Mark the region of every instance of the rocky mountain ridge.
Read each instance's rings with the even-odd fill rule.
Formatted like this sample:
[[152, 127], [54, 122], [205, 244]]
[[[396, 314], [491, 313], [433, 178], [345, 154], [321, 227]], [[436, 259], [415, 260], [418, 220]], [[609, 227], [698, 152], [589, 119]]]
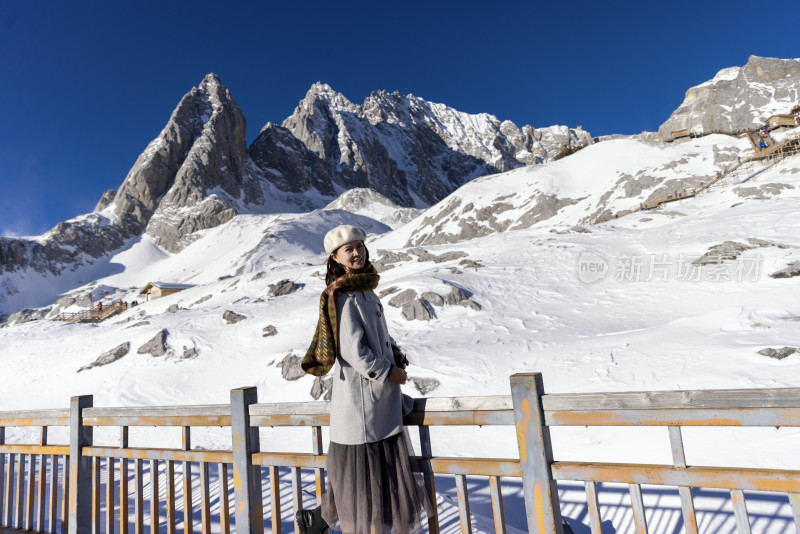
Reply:
[[355, 187], [370, 188], [402, 206], [422, 208], [432, 205], [463, 184], [477, 177], [553, 160], [562, 148], [585, 146], [593, 142], [591, 136], [580, 128], [554, 127], [537, 130], [530, 126], [520, 127], [487, 114], [470, 115], [414, 96], [382, 91], [374, 92], [360, 105], [354, 104], [325, 84], [318, 83], [313, 85], [290, 117], [280, 126], [267, 124], [250, 147], [250, 154], [255, 164], [266, 172], [265, 178], [281, 190], [298, 193], [316, 189], [319, 193], [328, 195]]
[[[108, 259], [130, 239], [148, 234], [164, 250], [177, 253], [196, 238], [196, 232], [223, 224], [238, 214], [255, 213], [305, 212], [325, 207], [346, 190], [368, 187], [400, 208], [414, 209], [428, 207], [474, 177], [550, 160], [565, 146], [580, 146], [593, 142], [589, 133], [560, 126], [540, 129], [503, 122], [488, 114], [471, 115], [409, 95], [377, 91], [358, 106], [323, 83], [314, 84], [290, 117], [280, 126], [268, 123], [248, 149], [246, 142], [246, 120], [234, 98], [216, 75], [209, 74], [180, 100], [163, 130], [143, 151], [118, 189], [104, 192], [93, 213], [63, 222], [38, 238], [0, 237], [0, 272], [39, 277], [61, 276], [65, 270], [76, 271]], [[1, 281], [0, 310], [5, 311], [7, 296], [23, 292], [24, 285], [6, 276]], [[408, 212], [398, 220], [408, 220]]]
[[714, 78], [687, 90], [684, 101], [659, 128], [658, 132], [660, 140], [671, 140], [673, 130], [687, 129], [697, 135], [719, 131], [727, 133], [761, 127], [771, 115], [789, 113], [792, 108], [800, 103], [800, 59], [784, 59], [750, 56], [746, 65], [742, 67], [732, 67], [720, 70]]
[[[62, 223], [38, 238], [0, 238], [0, 313], [50, 303], [23, 299], [28, 287], [37, 287], [37, 280], [46, 280], [51, 294], [56, 296], [92, 279], [90, 271], [109, 265], [115, 252], [123, 250], [130, 241], [150, 237], [164, 250], [173, 253], [181, 251], [207, 229], [226, 223], [238, 214], [303, 213], [322, 208], [356, 210], [365, 202], [382, 205], [384, 221], [392, 225], [404, 224], [420, 210], [432, 206], [474, 178], [544, 164], [596, 142], [585, 130], [556, 126], [537, 129], [500, 120], [488, 114], [469, 114], [410, 95], [380, 91], [372, 93], [359, 106], [323, 83], [314, 84], [292, 114], [280, 126], [268, 122], [251, 145], [246, 147], [246, 119], [227, 88], [211, 73], [181, 99], [161, 133], [144, 149], [117, 191], [105, 191], [94, 212]], [[732, 81], [735, 70], [741, 99], [757, 93], [756, 103], [763, 104], [764, 84], [772, 83], [780, 99], [793, 99], [794, 64], [800, 60], [776, 60], [751, 57], [747, 67], [735, 68], [703, 85], [711, 86]], [[529, 217], [516, 224], [536, 224], [583, 197], [548, 196], [541, 192], [535, 198], [514, 200], [515, 207], [528, 206]], [[499, 231], [492, 221], [504, 210], [513, 213], [501, 200], [498, 207], [480, 207], [469, 224], [481, 226], [485, 217], [487, 231]], [[588, 221], [619, 210], [604, 195], [586, 209]], [[437, 223], [408, 242], [440, 242]], [[722, 103], [709, 106], [711, 115], [724, 116]], [[755, 79], [753, 90], [741, 89]], [[673, 187], [666, 180], [660, 189]], [[671, 120], [683, 115], [677, 109]], [[459, 229], [448, 241], [463, 233]], [[517, 227], [509, 221], [504, 227]]]

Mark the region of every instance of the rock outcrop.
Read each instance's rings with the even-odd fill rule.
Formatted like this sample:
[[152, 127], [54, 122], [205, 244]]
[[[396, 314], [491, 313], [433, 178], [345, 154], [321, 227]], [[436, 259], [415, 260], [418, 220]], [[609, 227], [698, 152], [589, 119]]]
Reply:
[[713, 79], [691, 88], [686, 93], [683, 103], [659, 129], [659, 137], [663, 140], [671, 139], [673, 131], [684, 129], [696, 134], [710, 133], [719, 130], [726, 133], [763, 126], [766, 120], [774, 114], [787, 114], [800, 100], [800, 59], [782, 59], [751, 56], [745, 66], [727, 68], [719, 71]]
[[137, 349], [137, 354], [148, 354], [157, 357], [166, 355], [169, 349], [167, 342], [168, 336], [168, 332], [166, 329], [162, 329], [151, 339]]
[[104, 353], [93, 362], [78, 369], [78, 373], [97, 367], [107, 365], [116, 361], [127, 355], [130, 349], [130, 342], [126, 342]]
[[288, 279], [284, 279], [274, 284], [269, 284], [268, 295], [271, 297], [276, 297], [288, 295], [300, 289], [301, 285], [298, 284]]
[[766, 348], [758, 351], [758, 354], [769, 357], [774, 359], [781, 360], [799, 351], [796, 347], [791, 347], [785, 346], [780, 348]]
[[243, 315], [237, 313], [230, 310], [226, 310], [221, 317], [225, 320], [227, 324], [235, 324], [243, 320], [247, 319], [247, 317]]
[[276, 365], [278, 367], [282, 369], [281, 373], [283, 378], [288, 381], [295, 381], [306, 375], [301, 366], [301, 358], [291, 353], [288, 353], [283, 360]]

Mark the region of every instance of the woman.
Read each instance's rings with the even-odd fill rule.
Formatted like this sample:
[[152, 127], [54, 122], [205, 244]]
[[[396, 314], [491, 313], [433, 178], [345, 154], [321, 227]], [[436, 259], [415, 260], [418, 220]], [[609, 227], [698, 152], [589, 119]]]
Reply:
[[328, 232], [323, 241], [328, 254], [326, 287], [320, 298], [320, 314], [316, 332], [302, 363], [303, 369], [310, 374], [322, 377], [333, 367], [330, 426], [330, 442], [326, 464], [328, 483], [321, 507], [298, 511], [296, 517], [300, 533], [319, 534], [331, 525], [345, 533], [397, 532], [403, 533], [421, 530], [423, 517], [431, 510], [423, 485], [412, 473], [410, 460], [411, 446], [403, 430], [402, 419], [413, 408], [413, 399], [402, 394], [400, 386], [408, 380], [402, 361], [395, 361], [394, 350], [399, 352], [388, 332], [382, 306], [375, 292], [380, 277], [370, 261], [364, 242], [367, 234], [357, 227], [342, 225]]

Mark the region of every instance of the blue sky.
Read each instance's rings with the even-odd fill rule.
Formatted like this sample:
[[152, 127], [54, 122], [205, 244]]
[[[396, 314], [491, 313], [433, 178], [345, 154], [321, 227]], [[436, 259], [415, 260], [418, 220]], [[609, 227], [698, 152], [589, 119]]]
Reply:
[[248, 144], [267, 121], [279, 123], [291, 114], [312, 83], [322, 80], [357, 104], [376, 89], [409, 93], [471, 113], [487, 112], [517, 124], [582, 126], [594, 135], [656, 130], [682, 102], [686, 89], [711, 78], [722, 68], [745, 65], [749, 55], [800, 58], [799, 5], [732, 1], [611, 2], [457, 1], [372, 1], [149, 2], [1, 0], [0, 11], [0, 232], [4, 235], [38, 235], [63, 220], [92, 210], [105, 189], [117, 188], [147, 143], [159, 134], [179, 100], [210, 71], [219, 75], [242, 109], [248, 122]]

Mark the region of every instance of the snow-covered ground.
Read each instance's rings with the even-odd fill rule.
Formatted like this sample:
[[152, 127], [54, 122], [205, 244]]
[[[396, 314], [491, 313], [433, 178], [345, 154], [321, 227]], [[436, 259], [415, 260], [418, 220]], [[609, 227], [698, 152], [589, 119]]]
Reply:
[[[769, 276], [800, 259], [800, 157], [778, 164], [744, 184], [717, 186], [703, 195], [595, 225], [577, 227], [591, 200], [569, 206], [552, 219], [525, 229], [497, 233], [457, 243], [422, 247], [432, 255], [463, 251], [463, 257], [439, 262], [414, 254], [383, 272], [378, 292], [392, 287], [446, 295], [455, 285], [480, 307], [433, 306], [433, 319], [408, 321], [388, 301], [399, 290], [383, 298], [390, 331], [411, 358], [410, 376], [437, 379], [441, 385], [427, 396], [508, 395], [510, 374], [541, 371], [548, 392], [800, 387], [800, 351], [779, 361], [757, 353], [764, 348], [800, 347], [800, 287], [796, 279]], [[422, 220], [449, 202], [449, 198], [395, 231], [371, 217], [338, 210], [286, 215], [246, 215], [209, 231], [179, 254], [166, 254], [145, 237], [110, 260], [116, 273], [96, 283], [118, 289], [106, 298], [132, 301], [148, 281], [194, 284], [189, 290], [139, 305], [99, 325], [36, 321], [0, 329], [0, 410], [66, 407], [71, 395], [93, 394], [95, 406], [170, 405], [228, 403], [230, 388], [256, 385], [261, 402], [310, 401], [313, 377], [285, 381], [279, 364], [289, 353], [302, 357], [313, 333], [324, 268], [322, 237], [327, 229], [345, 222], [367, 228], [372, 259], [381, 259], [381, 249], [400, 254], [415, 231], [431, 232]], [[543, 190], [569, 192], [570, 198], [595, 198], [606, 190], [619, 197], [617, 210], [636, 208], [642, 199], [620, 195], [613, 188], [620, 175], [635, 175], [640, 168], [707, 176], [716, 173], [715, 154], [732, 146], [744, 155], [746, 148], [723, 136], [662, 148], [631, 140], [601, 143], [555, 163], [476, 180], [453, 194], [479, 207], [494, 195]], [[800, 433], [789, 429], [685, 429], [687, 463], [800, 469]], [[557, 429], [552, 432], [556, 459], [672, 463], [667, 430]], [[434, 455], [517, 457], [514, 428], [434, 430]], [[790, 507], [785, 495], [747, 494], [754, 532], [793, 532]], [[698, 493], [697, 506], [701, 532], [735, 532], [728, 494], [707, 490]], [[651, 532], [676, 532], [681, 520], [677, 491], [646, 487], [644, 504], [661, 510], [649, 512]], [[604, 484], [601, 499], [605, 533], [632, 531], [627, 488]], [[493, 531], [487, 482], [478, 477], [469, 484], [475, 532]], [[564, 512], [578, 533], [589, 532], [582, 486], [561, 485]], [[264, 429], [261, 437], [277, 449], [311, 451], [311, 436], [302, 430]], [[526, 530], [520, 481], [507, 480], [504, 493], [509, 531]], [[458, 531], [454, 484], [444, 476], [438, 484], [445, 533]], [[699, 266], [692, 262], [726, 240], [742, 244], [738, 258]], [[179, 433], [140, 430], [131, 437], [140, 445], [180, 446]], [[230, 437], [214, 428], [192, 435], [196, 447], [230, 448]], [[156, 357], [136, 351], [162, 329], [168, 330], [169, 354]], [[78, 372], [103, 353], [130, 341], [131, 352], [114, 363]], [[285, 296], [269, 296], [270, 286], [288, 278], [301, 288]], [[34, 441], [32, 432], [8, 429], [7, 441]], [[222, 319], [227, 309], [247, 317], [234, 325]], [[98, 432], [95, 439], [116, 445], [117, 434]], [[273, 325], [278, 335], [263, 337], [266, 326]], [[411, 383], [404, 388], [411, 396], [420, 396]], [[288, 499], [290, 484], [287, 472], [284, 493]], [[654, 152], [669, 157], [653, 162]], [[288, 506], [284, 528], [291, 528]]]

